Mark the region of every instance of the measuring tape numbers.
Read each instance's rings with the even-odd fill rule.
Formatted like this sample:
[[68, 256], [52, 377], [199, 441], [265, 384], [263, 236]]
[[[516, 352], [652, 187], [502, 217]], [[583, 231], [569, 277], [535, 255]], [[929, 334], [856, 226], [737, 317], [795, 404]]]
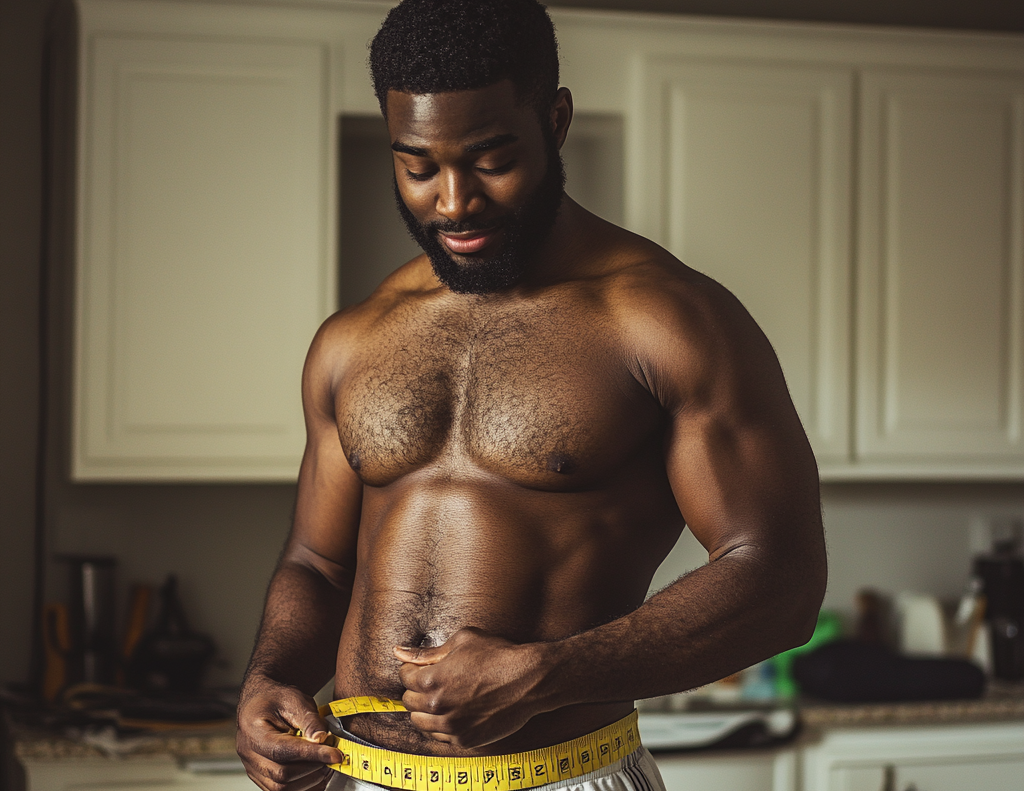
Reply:
[[[554, 782], [569, 780], [611, 765], [634, 752], [640, 745], [636, 710], [627, 717], [590, 734], [550, 747], [506, 755], [471, 757], [445, 757], [416, 755], [363, 745], [337, 737], [335, 746], [343, 753], [343, 762], [329, 766], [337, 771], [368, 782], [409, 791], [521, 791]], [[361, 696], [335, 701], [319, 709], [322, 716], [330, 714], [337, 718], [366, 713], [391, 713], [408, 711], [401, 702], [369, 696]]]

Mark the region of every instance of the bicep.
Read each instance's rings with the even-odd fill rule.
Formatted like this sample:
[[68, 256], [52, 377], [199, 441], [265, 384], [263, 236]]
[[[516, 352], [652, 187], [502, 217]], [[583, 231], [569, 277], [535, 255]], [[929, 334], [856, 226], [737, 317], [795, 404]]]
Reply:
[[665, 462], [673, 491], [688, 526], [713, 560], [740, 548], [771, 557], [818, 554], [822, 549], [820, 505], [816, 464], [771, 345], [745, 312], [736, 319], [726, 339], [714, 345], [714, 355], [703, 355], [703, 362], [695, 366], [682, 364], [673, 372], [686, 392], [672, 412]]
[[330, 372], [327, 364], [311, 351], [303, 383], [303, 404], [305, 415], [307, 439], [299, 474], [296, 504], [292, 530], [282, 559], [313, 567], [338, 587], [349, 587], [355, 567], [357, 541], [362, 499], [362, 483], [349, 464], [339, 437], [334, 411]]

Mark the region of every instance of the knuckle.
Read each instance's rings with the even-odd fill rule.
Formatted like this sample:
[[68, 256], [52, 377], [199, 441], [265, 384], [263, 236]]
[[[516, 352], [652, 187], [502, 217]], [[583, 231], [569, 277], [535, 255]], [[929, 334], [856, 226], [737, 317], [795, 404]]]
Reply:
[[288, 779], [287, 773], [285, 767], [277, 764], [274, 764], [267, 767], [266, 772], [267, 776], [272, 782], [282, 784], [286, 783]]
[[267, 746], [263, 754], [271, 761], [278, 765], [292, 758], [291, 751], [287, 746], [279, 741], [276, 741]]
[[442, 708], [442, 704], [439, 698], [435, 696], [428, 699], [425, 703], [425, 707], [428, 713], [436, 715], [439, 714]]

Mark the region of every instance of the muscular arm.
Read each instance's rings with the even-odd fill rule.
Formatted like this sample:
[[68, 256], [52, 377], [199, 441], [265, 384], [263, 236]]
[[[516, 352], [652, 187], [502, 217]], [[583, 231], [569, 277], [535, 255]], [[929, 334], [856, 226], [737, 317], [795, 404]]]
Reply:
[[[466, 629], [441, 649], [398, 653], [415, 724], [440, 739], [468, 747], [486, 744], [517, 729], [533, 715], [572, 704], [630, 700], [676, 692], [709, 683], [809, 639], [825, 589], [826, 568], [816, 466], [771, 346], [738, 301], [715, 284], [700, 280], [681, 294], [669, 294], [629, 322], [636, 342], [636, 373], [671, 418], [664, 459], [676, 499], [691, 531], [708, 551], [710, 563], [676, 581], [629, 614], [604, 625], [555, 642], [517, 646]], [[462, 679], [459, 669], [475, 668], [471, 683]]]
[[683, 323], [666, 316], [659, 324], [677, 331], [655, 333], [645, 377], [672, 419], [666, 448], [666, 464], [676, 499], [691, 531], [708, 551], [710, 563], [676, 581], [627, 616], [551, 647], [557, 663], [550, 688], [556, 702], [645, 698], [707, 684], [809, 639], [825, 589], [826, 567], [816, 466], [771, 346], [737, 301], [713, 284], [704, 285], [712, 291], [710, 302], [693, 305], [696, 320]]
[[[321, 743], [328, 736], [311, 697], [333, 674], [339, 640], [351, 594], [362, 487], [346, 461], [333, 419], [333, 377], [337, 369], [326, 324], [311, 348], [303, 376], [303, 401], [308, 439], [300, 470], [296, 509], [292, 530], [270, 584], [256, 645], [241, 690], [238, 720], [238, 750], [251, 778], [264, 789], [297, 791], [325, 786], [324, 764], [341, 760], [338, 751]], [[290, 735], [298, 729], [307, 735], [305, 740]]]

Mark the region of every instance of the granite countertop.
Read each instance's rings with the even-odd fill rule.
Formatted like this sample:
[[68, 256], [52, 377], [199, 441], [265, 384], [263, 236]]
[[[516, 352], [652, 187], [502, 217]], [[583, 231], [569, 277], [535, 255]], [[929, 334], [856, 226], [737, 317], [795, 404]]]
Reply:
[[801, 701], [799, 706], [802, 720], [806, 726], [820, 728], [833, 728], [859, 726], [884, 726], [976, 723], [1024, 719], [1024, 683], [991, 682], [985, 696], [981, 699], [944, 701], [864, 704], [840, 704], [810, 700]]
[[[199, 728], [152, 731], [121, 739], [115, 738], [112, 730], [80, 734], [61, 734], [34, 728], [20, 728], [9, 718], [8, 728], [13, 740], [14, 755], [18, 760], [40, 761], [148, 757], [167, 754], [181, 759], [233, 755], [235, 751], [235, 728], [232, 722], [213, 723]], [[798, 701], [798, 706], [804, 725], [815, 730], [865, 726], [903, 726], [992, 722], [1024, 719], [1024, 684], [994, 684], [983, 698], [975, 700], [873, 704], [840, 704], [809, 700]]]
[[115, 758], [124, 759], [141, 756], [170, 755], [181, 758], [235, 755], [235, 723], [228, 722], [196, 728], [155, 731], [116, 739], [111, 731], [77, 735], [53, 733], [40, 730], [11, 728], [15, 758], [19, 760], [48, 761]]

